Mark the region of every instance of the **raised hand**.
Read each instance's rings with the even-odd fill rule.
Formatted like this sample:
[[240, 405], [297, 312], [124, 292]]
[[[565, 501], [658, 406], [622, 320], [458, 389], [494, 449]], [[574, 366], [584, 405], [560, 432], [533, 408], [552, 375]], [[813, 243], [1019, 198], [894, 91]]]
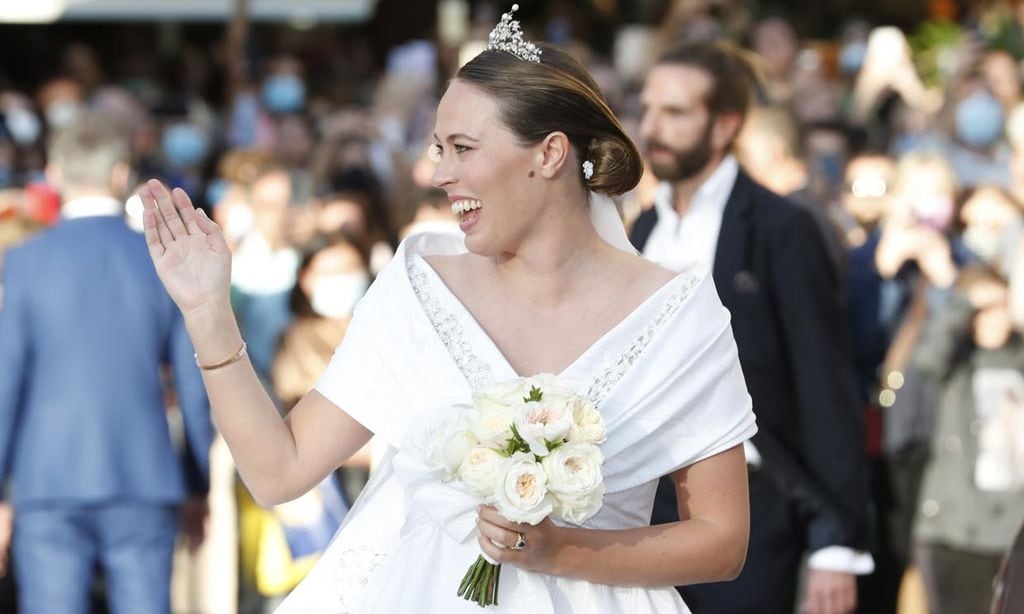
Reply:
[[194, 208], [188, 195], [178, 187], [169, 192], [160, 181], [151, 180], [137, 192], [144, 206], [143, 219], [146, 242], [157, 272], [166, 289], [181, 311], [186, 315], [195, 310], [229, 300], [230, 286], [231, 252], [219, 227], [200, 209]]

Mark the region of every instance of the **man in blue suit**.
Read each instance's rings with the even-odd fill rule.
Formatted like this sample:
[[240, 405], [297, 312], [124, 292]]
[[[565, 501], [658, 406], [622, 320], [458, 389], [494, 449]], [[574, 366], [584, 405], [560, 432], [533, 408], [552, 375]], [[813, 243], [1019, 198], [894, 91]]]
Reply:
[[[62, 192], [62, 220], [55, 228], [8, 252], [5, 258], [0, 313], [0, 478], [10, 485], [4, 498], [14, 509], [12, 551], [22, 613], [85, 614], [94, 571], [101, 570], [106, 581], [108, 605], [113, 613], [169, 613], [169, 587], [173, 546], [181, 527], [194, 539], [201, 534], [208, 480], [208, 455], [213, 435], [208, 403], [181, 316], [161, 285], [149, 258], [144, 238], [126, 225], [121, 202], [114, 197], [126, 187], [128, 174], [126, 141], [110, 124], [97, 116], [86, 116], [54, 137], [50, 147], [48, 175]], [[184, 441], [176, 446], [167, 421], [164, 383], [169, 365], [184, 423]], [[0, 546], [11, 537], [0, 534]]]

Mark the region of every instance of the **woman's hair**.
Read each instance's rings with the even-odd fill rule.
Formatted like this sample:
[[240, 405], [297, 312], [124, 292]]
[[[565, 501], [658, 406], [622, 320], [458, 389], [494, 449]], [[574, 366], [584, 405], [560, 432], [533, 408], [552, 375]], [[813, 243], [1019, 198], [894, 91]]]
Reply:
[[541, 59], [539, 63], [524, 60], [503, 51], [486, 50], [462, 67], [454, 78], [482, 89], [497, 101], [501, 120], [526, 145], [537, 144], [551, 133], [560, 131], [567, 135], [580, 163], [588, 160], [594, 164], [592, 179], [584, 181], [582, 168], [577, 169], [578, 175], [590, 190], [611, 196], [622, 194], [635, 187], [643, 174], [643, 163], [638, 149], [626, 134], [594, 81], [578, 61], [556, 47], [540, 42]]
[[[313, 260], [321, 251], [341, 245], [347, 245], [353, 248], [359, 253], [364, 269], [369, 273], [369, 249], [364, 241], [343, 230], [339, 230], [324, 234], [318, 234], [313, 237], [301, 248], [300, 253], [299, 278], [311, 265]], [[291, 313], [298, 318], [310, 317], [315, 315], [310, 300], [304, 293], [298, 280], [297, 280], [289, 296], [289, 305]]]

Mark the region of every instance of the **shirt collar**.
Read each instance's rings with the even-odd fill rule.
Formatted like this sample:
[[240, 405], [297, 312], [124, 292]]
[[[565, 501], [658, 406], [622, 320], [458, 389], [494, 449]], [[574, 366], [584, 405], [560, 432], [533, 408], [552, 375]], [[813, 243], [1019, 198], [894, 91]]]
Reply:
[[[720, 213], [724, 212], [729, 197], [738, 175], [739, 167], [737, 160], [733, 155], [727, 154], [722, 160], [713, 173], [705, 180], [694, 194], [691, 204], [690, 211], [707, 206], [712, 207]], [[655, 206], [659, 219], [678, 219], [679, 217], [674, 205], [671, 182], [661, 182], [658, 187], [655, 199]]]
[[64, 204], [61, 209], [61, 214], [63, 218], [70, 220], [84, 217], [103, 216], [119, 216], [124, 214], [124, 205], [117, 199], [110, 197], [97, 196], [95, 197], [87, 197], [76, 199]]

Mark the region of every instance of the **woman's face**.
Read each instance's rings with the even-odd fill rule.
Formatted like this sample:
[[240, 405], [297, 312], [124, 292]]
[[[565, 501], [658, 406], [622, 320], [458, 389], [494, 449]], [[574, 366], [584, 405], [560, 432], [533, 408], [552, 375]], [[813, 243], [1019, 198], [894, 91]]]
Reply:
[[431, 181], [433, 185], [445, 191], [465, 235], [466, 248], [477, 254], [493, 256], [516, 251], [530, 227], [534, 224], [540, 206], [536, 197], [531, 197], [531, 183], [540, 179], [531, 179], [532, 167], [538, 162], [534, 148], [522, 146], [515, 135], [500, 122], [498, 106], [495, 100], [480, 89], [455, 79], [439, 103], [431, 154], [437, 165]]
[[298, 283], [317, 314], [323, 317], [340, 318], [349, 316], [357, 301], [365, 292], [369, 284], [369, 276], [366, 270], [366, 266], [358, 250], [348, 243], [338, 243], [322, 249], [313, 256], [308, 265], [300, 274]]

